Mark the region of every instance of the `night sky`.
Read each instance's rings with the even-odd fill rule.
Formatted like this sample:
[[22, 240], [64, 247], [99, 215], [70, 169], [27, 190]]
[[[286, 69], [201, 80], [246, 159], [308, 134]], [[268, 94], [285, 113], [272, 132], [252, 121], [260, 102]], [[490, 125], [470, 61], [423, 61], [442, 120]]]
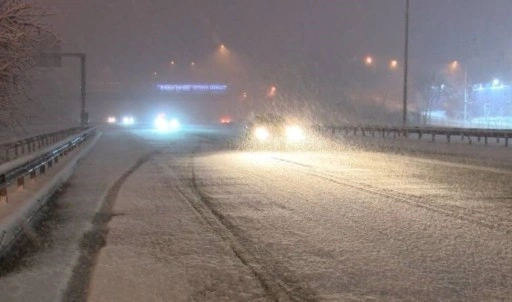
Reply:
[[[287, 75], [281, 71], [287, 68], [313, 82], [328, 81], [348, 84], [366, 78], [359, 69], [366, 55], [374, 57], [375, 69], [384, 69], [392, 58], [403, 62], [405, 0], [273, 0], [244, 1], [236, 0], [192, 0], [188, 1], [166, 0], [45, 0], [54, 12], [50, 23], [64, 42], [64, 50], [83, 51], [88, 54], [92, 77], [108, 68], [119, 80], [140, 78], [167, 67], [170, 60], [185, 65], [192, 61], [204, 62], [215, 53], [221, 43], [225, 44], [247, 69], [271, 78], [273, 74]], [[512, 43], [509, 33], [512, 28], [512, 20], [509, 16], [512, 6], [511, 0], [411, 0], [410, 15], [410, 47], [411, 83], [419, 73], [439, 68], [456, 59], [467, 67], [472, 81], [483, 81], [492, 77], [507, 78], [512, 61]]]

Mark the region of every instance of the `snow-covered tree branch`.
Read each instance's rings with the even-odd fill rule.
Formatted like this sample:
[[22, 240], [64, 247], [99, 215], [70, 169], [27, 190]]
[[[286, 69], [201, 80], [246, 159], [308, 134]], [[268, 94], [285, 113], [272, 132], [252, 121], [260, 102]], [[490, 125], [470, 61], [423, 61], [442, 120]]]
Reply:
[[41, 45], [41, 38], [44, 34], [48, 36], [48, 32], [42, 24], [41, 20], [45, 13], [41, 8], [32, 2], [23, 0], [0, 0], [0, 122], [1, 126], [7, 126], [7, 123], [12, 122], [13, 112], [17, 107], [17, 102], [24, 93], [27, 82], [25, 77], [26, 73], [35, 63], [36, 58], [38, 57]]

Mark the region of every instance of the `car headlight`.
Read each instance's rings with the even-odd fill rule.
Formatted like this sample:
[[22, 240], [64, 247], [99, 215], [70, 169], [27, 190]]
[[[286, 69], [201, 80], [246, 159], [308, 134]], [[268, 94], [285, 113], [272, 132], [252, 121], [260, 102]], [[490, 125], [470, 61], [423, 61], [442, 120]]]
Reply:
[[110, 124], [116, 123], [117, 120], [116, 119], [114, 116], [110, 116], [107, 118], [107, 122]]
[[180, 121], [179, 123], [178, 119], [175, 118], [173, 119], [169, 122], [169, 125], [170, 129], [175, 130], [179, 128], [180, 126]]
[[268, 139], [270, 135], [269, 131], [267, 129], [263, 127], [257, 127], [254, 132], [254, 136], [259, 140], [263, 140], [261, 141]]
[[303, 131], [300, 127], [296, 126], [290, 126], [286, 128], [286, 136], [288, 140], [293, 141], [297, 141], [302, 140], [304, 139], [304, 135]]
[[158, 115], [154, 123], [156, 128], [160, 130], [164, 130], [168, 128], [169, 124], [165, 116], [163, 115]]
[[134, 123], [134, 118], [131, 116], [127, 116], [123, 117], [122, 123], [125, 125], [133, 125]]

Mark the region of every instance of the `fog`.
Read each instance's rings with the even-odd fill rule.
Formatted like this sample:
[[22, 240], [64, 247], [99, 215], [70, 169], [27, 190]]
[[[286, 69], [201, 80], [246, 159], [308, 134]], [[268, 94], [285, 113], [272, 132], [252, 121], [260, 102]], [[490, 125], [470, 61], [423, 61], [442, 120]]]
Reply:
[[[261, 1], [196, 0], [192, 1], [88, 0], [44, 0], [51, 13], [46, 22], [61, 40], [63, 51], [83, 52], [87, 54], [88, 110], [91, 114], [91, 121], [103, 120], [107, 109], [113, 113], [143, 110], [150, 112], [164, 105], [175, 109], [192, 120], [212, 120], [225, 113], [242, 119], [252, 112], [278, 110], [305, 116], [327, 123], [358, 123], [399, 124], [402, 109], [405, 12], [405, 0], [374, 1], [362, 0], [311, 1], [307, 0]], [[443, 71], [447, 65], [456, 60], [467, 70], [469, 84], [486, 82], [494, 78], [509, 79], [512, 60], [510, 39], [506, 34], [512, 23], [508, 16], [512, 3], [507, 0], [495, 0], [485, 3], [479, 0], [425, 1], [412, 0], [410, 5], [408, 103], [411, 113], [422, 110], [426, 101], [425, 88], [431, 86], [432, 78]], [[70, 107], [66, 111], [74, 115], [79, 96], [79, 70], [71, 58], [59, 70], [43, 70], [46, 93], [41, 95], [41, 103], [51, 111], [55, 108]], [[154, 94], [155, 85], [162, 83], [221, 83], [229, 86], [223, 96], [207, 94]], [[460, 88], [461, 71], [456, 76]], [[276, 90], [270, 97], [270, 88], [275, 86]], [[370, 65], [365, 61], [369, 56], [372, 60]], [[396, 66], [389, 65], [394, 59]]]

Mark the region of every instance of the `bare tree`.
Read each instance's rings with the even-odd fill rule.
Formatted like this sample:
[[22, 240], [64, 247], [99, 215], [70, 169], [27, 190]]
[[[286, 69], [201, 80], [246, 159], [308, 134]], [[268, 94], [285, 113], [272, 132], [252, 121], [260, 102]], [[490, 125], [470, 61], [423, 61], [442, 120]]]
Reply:
[[32, 2], [21, 0], [0, 0], [0, 126], [7, 127], [12, 127], [20, 121], [16, 117], [19, 107], [18, 101], [24, 96], [24, 90], [27, 84], [26, 74], [35, 63], [38, 57], [42, 42], [41, 39], [42, 35], [50, 33], [42, 24], [41, 19], [45, 15], [42, 9]]

